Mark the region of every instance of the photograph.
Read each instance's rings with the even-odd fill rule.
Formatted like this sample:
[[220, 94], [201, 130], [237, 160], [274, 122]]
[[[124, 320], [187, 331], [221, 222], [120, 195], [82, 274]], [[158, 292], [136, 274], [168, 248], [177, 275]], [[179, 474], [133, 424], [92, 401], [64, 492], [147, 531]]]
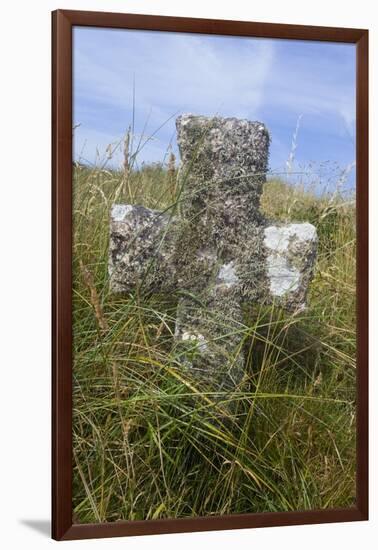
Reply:
[[356, 43], [323, 41], [73, 25], [72, 32], [72, 518], [73, 524], [192, 518], [278, 512], [356, 508], [356, 400], [357, 396], [356, 229]]

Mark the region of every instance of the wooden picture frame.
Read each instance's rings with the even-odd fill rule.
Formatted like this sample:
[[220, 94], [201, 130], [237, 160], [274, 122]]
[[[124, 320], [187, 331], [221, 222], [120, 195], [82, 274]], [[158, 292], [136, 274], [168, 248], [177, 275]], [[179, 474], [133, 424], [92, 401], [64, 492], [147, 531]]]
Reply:
[[[52, 538], [59, 540], [215, 530], [368, 520], [368, 514], [368, 34], [367, 30], [204, 19], [58, 10], [52, 13], [52, 323]], [[72, 30], [73, 26], [89, 26], [112, 28], [169, 31], [184, 33], [196, 33], [352, 43], [357, 46], [357, 122], [356, 126], [357, 223], [357, 447], [356, 506], [351, 508], [235, 515], [181, 519], [160, 519], [144, 521], [119, 521], [112, 523], [86, 524], [74, 524], [72, 517], [72, 304], [72, 106]]]

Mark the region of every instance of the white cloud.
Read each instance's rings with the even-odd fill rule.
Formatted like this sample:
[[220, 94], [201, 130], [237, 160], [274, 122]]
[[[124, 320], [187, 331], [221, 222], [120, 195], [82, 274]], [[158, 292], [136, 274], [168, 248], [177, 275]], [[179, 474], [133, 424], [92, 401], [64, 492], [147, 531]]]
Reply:
[[[287, 41], [151, 32], [83, 28], [74, 30], [74, 75], [75, 123], [83, 123], [76, 133], [75, 146], [77, 152], [85, 144], [86, 155], [94, 159], [96, 146], [104, 151], [108, 143], [121, 139], [132, 119], [133, 83], [135, 78], [135, 106], [136, 132], [140, 134], [148, 117], [146, 133], [150, 134], [162, 125], [165, 125], [143, 151], [144, 160], [161, 160], [174, 131], [174, 115], [180, 112], [192, 112], [207, 115], [218, 114], [270, 121], [277, 145], [274, 149], [276, 156], [283, 157], [285, 146], [289, 151], [293, 124], [300, 112], [314, 132], [331, 134], [343, 138], [353, 136], [355, 123], [353, 66], [336, 45], [317, 45], [318, 51], [309, 43]], [[285, 140], [282, 126], [287, 128], [287, 143], [277, 144], [277, 124], [280, 128], [281, 139]]]
[[[119, 119], [124, 117], [124, 129], [129, 121], [132, 104], [132, 93], [134, 77], [136, 93], [135, 103], [139, 130], [150, 112], [149, 130], [154, 130], [177, 112], [195, 112], [211, 116], [217, 112], [233, 116], [256, 118], [264, 97], [265, 86], [274, 58], [274, 42], [254, 39], [247, 39], [241, 42], [227, 37], [219, 38], [180, 34], [107, 31], [92, 29], [77, 29], [75, 35], [74, 61], [75, 123], [83, 122], [83, 126], [77, 137], [79, 142], [87, 129], [93, 135], [100, 121], [95, 114], [102, 109], [117, 109]], [[87, 124], [89, 119], [93, 121], [91, 125]], [[172, 131], [169, 125], [167, 130]]]
[[[338, 48], [352, 48], [352, 45], [325, 44], [317, 46], [318, 50], [315, 56], [313, 50], [302, 45], [298, 45], [298, 55], [277, 56], [277, 62], [273, 65], [266, 97], [267, 103], [278, 108], [284, 109], [295, 114], [313, 115], [313, 120], [318, 117], [319, 124], [323, 124], [324, 118], [331, 116], [340, 118], [344, 125], [340, 132], [345, 135], [345, 128], [350, 133], [354, 133], [356, 116], [355, 109], [355, 85], [353, 56], [341, 57]], [[333, 127], [331, 131], [335, 131], [337, 127]], [[321, 50], [322, 46], [327, 49]], [[352, 50], [348, 53], [352, 54]]]

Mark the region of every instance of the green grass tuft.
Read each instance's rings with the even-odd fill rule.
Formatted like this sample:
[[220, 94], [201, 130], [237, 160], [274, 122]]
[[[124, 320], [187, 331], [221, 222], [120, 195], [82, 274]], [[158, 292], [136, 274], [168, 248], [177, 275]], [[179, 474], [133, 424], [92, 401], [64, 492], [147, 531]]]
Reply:
[[[245, 307], [244, 350], [248, 358], [243, 386], [234, 394], [215, 395], [181, 367], [172, 343], [176, 300], [156, 297], [114, 296], [108, 290], [107, 259], [109, 212], [112, 202], [126, 202], [164, 209], [174, 201], [177, 188], [172, 172], [157, 165], [126, 173], [77, 166], [74, 170], [74, 278], [73, 297], [74, 335], [74, 416], [73, 421], [74, 459], [73, 506], [75, 522], [96, 522], [184, 517], [254, 512], [315, 509], [353, 506], [355, 499], [355, 205], [340, 197], [318, 196], [274, 179], [265, 184], [262, 207], [267, 217], [282, 220], [309, 221], [317, 225], [320, 241], [315, 277], [311, 286], [308, 310], [294, 316], [273, 307]], [[227, 418], [227, 403], [232, 398], [237, 403], [235, 416]]]

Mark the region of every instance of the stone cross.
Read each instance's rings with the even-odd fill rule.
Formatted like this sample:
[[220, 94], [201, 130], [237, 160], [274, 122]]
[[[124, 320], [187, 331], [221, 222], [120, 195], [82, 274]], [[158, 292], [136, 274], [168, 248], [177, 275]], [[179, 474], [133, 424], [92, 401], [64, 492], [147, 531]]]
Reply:
[[292, 311], [304, 308], [316, 254], [317, 236], [315, 227], [309, 223], [273, 224], [268, 222], [260, 211], [260, 198], [266, 178], [270, 138], [266, 127], [258, 122], [228, 118], [182, 115], [176, 121], [178, 142], [181, 158], [179, 199], [172, 208], [162, 212], [127, 204], [114, 204], [111, 211], [110, 229], [109, 270], [111, 289], [115, 292], [128, 293], [140, 288], [157, 293], [178, 293], [178, 302], [175, 335], [176, 344], [183, 350], [180, 356], [182, 362], [218, 389], [236, 388], [244, 374], [243, 341], [244, 333], [242, 303], [275, 303]]

